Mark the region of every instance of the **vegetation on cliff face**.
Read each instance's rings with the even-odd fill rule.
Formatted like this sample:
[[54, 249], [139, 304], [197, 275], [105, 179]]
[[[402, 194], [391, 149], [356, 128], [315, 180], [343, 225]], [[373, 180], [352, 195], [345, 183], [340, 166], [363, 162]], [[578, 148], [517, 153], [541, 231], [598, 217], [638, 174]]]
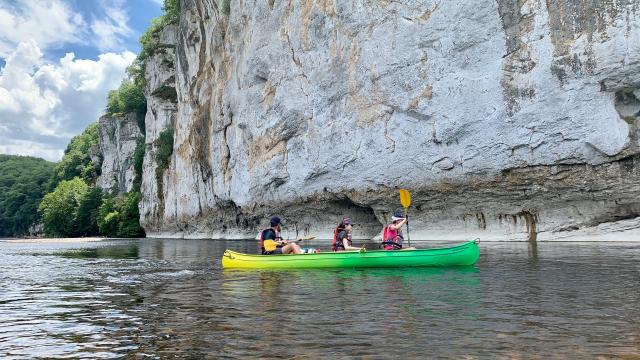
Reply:
[[81, 134], [72, 138], [65, 151], [63, 158], [55, 167], [55, 178], [53, 186], [56, 186], [61, 180], [70, 180], [76, 177], [81, 177], [87, 184], [93, 184], [99, 175], [101, 164], [94, 164], [91, 159], [90, 154], [92, 147], [97, 146], [99, 142], [98, 123], [93, 123], [86, 128]]
[[131, 113], [135, 113], [144, 117], [144, 113], [146, 113], [146, 100], [144, 95], [143, 88], [130, 79], [125, 79], [118, 89], [110, 91], [107, 99], [106, 114]]
[[159, 168], [166, 169], [168, 165], [170, 156], [172, 155], [173, 149], [173, 144], [174, 130], [171, 126], [161, 131], [156, 142], [157, 150], [155, 158]]
[[151, 25], [140, 38], [141, 50], [133, 64], [129, 69], [129, 73], [135, 84], [142, 87], [146, 84], [145, 75], [145, 61], [163, 46], [158, 45], [157, 38], [162, 30], [168, 25], [177, 24], [179, 20], [180, 10], [180, 0], [165, 0], [163, 8], [164, 14], [152, 20]]
[[6, 155], [0, 155], [0, 237], [13, 237], [27, 234], [30, 226], [38, 220], [38, 205], [46, 192], [50, 188], [55, 164], [38, 158], [22, 156]]
[[113, 237], [135, 237], [144, 236], [144, 233], [139, 224], [139, 213], [138, 206], [141, 196], [139, 192], [133, 191], [120, 197], [105, 197], [101, 205], [98, 210], [97, 224], [102, 235]]

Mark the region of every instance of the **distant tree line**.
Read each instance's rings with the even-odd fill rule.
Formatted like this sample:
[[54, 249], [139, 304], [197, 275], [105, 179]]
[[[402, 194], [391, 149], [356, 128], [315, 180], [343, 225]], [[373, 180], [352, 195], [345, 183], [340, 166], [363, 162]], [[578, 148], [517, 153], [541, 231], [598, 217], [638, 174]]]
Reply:
[[22, 156], [6, 155], [0, 155], [0, 237], [11, 237], [24, 235], [28, 233], [29, 227], [37, 221], [38, 217], [37, 209], [40, 202], [45, 193], [51, 189], [53, 173], [55, 164], [38, 158]]

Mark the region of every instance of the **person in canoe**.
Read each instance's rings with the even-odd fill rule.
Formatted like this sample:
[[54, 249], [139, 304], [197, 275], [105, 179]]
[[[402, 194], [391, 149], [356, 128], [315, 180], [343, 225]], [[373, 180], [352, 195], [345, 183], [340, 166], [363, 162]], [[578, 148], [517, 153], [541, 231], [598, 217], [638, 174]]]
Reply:
[[337, 251], [356, 250], [360, 251], [363, 249], [356, 247], [352, 246], [352, 234], [353, 224], [350, 218], [344, 218], [337, 227], [334, 231], [334, 235], [332, 247], [332, 251]]
[[384, 250], [412, 250], [416, 248], [414, 247], [403, 248], [403, 244], [404, 239], [402, 231], [402, 226], [406, 224], [407, 220], [405, 216], [402, 212], [398, 211], [393, 214], [392, 219], [392, 223], [384, 227], [382, 234], [382, 241], [381, 245]]
[[260, 241], [261, 251], [263, 255], [284, 254], [299, 254], [303, 253], [302, 249], [295, 243], [289, 243], [281, 237], [281, 219], [277, 216], [273, 216], [270, 220], [270, 227], [262, 231], [260, 235]]

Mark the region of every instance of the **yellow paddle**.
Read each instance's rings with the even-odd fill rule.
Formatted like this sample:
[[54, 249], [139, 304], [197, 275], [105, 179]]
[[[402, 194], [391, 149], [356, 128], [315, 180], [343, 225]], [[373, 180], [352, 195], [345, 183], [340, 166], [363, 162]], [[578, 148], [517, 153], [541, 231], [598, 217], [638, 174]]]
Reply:
[[404, 189], [400, 189], [399, 191], [400, 197], [400, 201], [402, 205], [405, 209], [405, 215], [407, 222], [406, 221], [407, 229], [407, 238], [409, 247], [411, 246], [410, 241], [409, 229], [408, 216], [408, 208], [410, 207], [411, 203], [411, 198], [410, 193], [408, 190]]
[[[281, 245], [279, 243], [271, 239], [268, 239], [263, 241], [263, 246], [265, 249], [265, 251], [269, 251], [267, 252], [274, 251], [277, 247], [279, 245]], [[296, 241], [312, 240], [316, 238], [315, 236], [311, 236], [309, 237], [301, 238], [294, 241], [298, 242]]]

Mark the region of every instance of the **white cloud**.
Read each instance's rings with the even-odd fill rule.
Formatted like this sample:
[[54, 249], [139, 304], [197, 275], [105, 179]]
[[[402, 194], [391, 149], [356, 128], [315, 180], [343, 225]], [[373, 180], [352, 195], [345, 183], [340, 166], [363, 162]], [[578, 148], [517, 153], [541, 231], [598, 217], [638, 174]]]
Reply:
[[89, 124], [97, 120], [104, 110], [107, 91], [118, 87], [125, 74], [125, 70], [135, 58], [135, 54], [126, 51], [119, 54], [109, 53], [100, 55], [97, 61], [76, 59], [73, 53], [68, 53], [56, 64], [47, 64], [43, 62], [42, 53], [35, 41], [21, 43], [7, 58], [5, 67], [0, 70], [0, 153], [8, 153], [40, 156], [53, 161], [59, 160], [65, 147], [72, 136], [79, 133]]
[[47, 48], [65, 43], [79, 43], [85, 36], [86, 24], [81, 15], [75, 12], [66, 4], [59, 0], [26, 0], [15, 3], [7, 2], [0, 2], [0, 58], [4, 58], [13, 51], [18, 43], [25, 41], [35, 41], [42, 50]]
[[123, 6], [124, 0], [112, 0], [107, 2], [103, 0], [101, 3], [106, 16], [98, 20], [94, 20], [91, 25], [91, 29], [95, 36], [95, 45], [102, 51], [112, 50], [121, 48], [125, 39], [133, 34], [132, 30], [128, 25], [129, 18]]

